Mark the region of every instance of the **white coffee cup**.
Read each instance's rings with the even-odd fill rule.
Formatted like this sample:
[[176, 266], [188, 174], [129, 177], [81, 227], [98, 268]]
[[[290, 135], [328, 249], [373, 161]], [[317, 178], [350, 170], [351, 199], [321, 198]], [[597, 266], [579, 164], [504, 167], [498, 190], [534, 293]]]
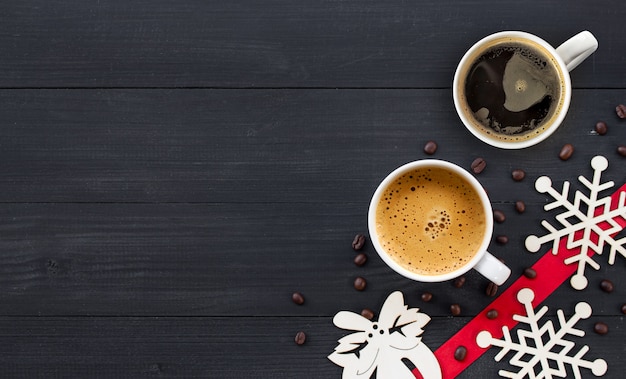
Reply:
[[[588, 31], [584, 31], [572, 37], [555, 49], [543, 39], [529, 33], [518, 31], [503, 31], [485, 37], [476, 43], [464, 54], [455, 72], [453, 84], [453, 97], [456, 110], [463, 123], [470, 132], [484, 142], [496, 147], [506, 149], [519, 149], [532, 146], [544, 140], [557, 130], [563, 121], [569, 108], [572, 90], [569, 72], [579, 65], [597, 49], [598, 43], [595, 37]], [[555, 72], [557, 77], [554, 85], [547, 85], [542, 90], [553, 92], [555, 98], [546, 116], [541, 118], [536, 129], [514, 135], [502, 133], [500, 127], [507, 128], [506, 122], [494, 121], [494, 110], [487, 107], [472, 110], [468, 102], [477, 97], [468, 94], [466, 85], [476, 63], [485, 53], [496, 46], [519, 46], [524, 45], [546, 60], [544, 66]], [[543, 85], [533, 77], [535, 72], [546, 71], [542, 66], [535, 69], [510, 69], [509, 79], [518, 74], [525, 76], [518, 80], [510, 79], [509, 84], [514, 82], [516, 86], [508, 85], [507, 98], [527, 96], [528, 102], [532, 102], [533, 98], [528, 96], [531, 92], [531, 84]], [[524, 128], [532, 128], [532, 125], [517, 128], [509, 127], [509, 132]]]
[[[454, 164], [446, 161], [434, 159], [425, 159], [408, 163], [391, 172], [380, 184], [372, 197], [368, 214], [368, 225], [371, 241], [376, 250], [384, 262], [396, 272], [408, 278], [422, 282], [439, 282], [448, 280], [458, 277], [473, 268], [490, 280], [498, 285], [503, 284], [510, 275], [511, 270], [499, 260], [489, 253], [487, 249], [491, 241], [493, 230], [493, 211], [487, 195], [480, 183], [469, 172]], [[427, 169], [442, 170], [449, 173], [463, 181], [468, 189], [473, 190], [472, 196], [477, 196], [473, 203], [479, 204], [477, 213], [483, 213], [477, 228], [472, 226], [467, 229], [477, 230], [483, 237], [477, 236], [479, 243], [473, 245], [473, 250], [466, 253], [468, 260], [461, 266], [442, 273], [417, 273], [405, 267], [395, 259], [385, 247], [386, 243], [381, 240], [377, 225], [380, 221], [377, 216], [377, 209], [381, 201], [387, 201], [386, 197], [391, 185], [397, 182], [404, 175], [418, 170], [422, 172]], [[461, 216], [454, 216], [461, 211], [457, 210], [446, 211], [450, 218], [449, 223], [454, 225], [461, 220]], [[416, 184], [415, 188], [411, 187], [412, 195], [420, 196], [420, 187]], [[423, 233], [419, 226], [409, 232], [413, 233]], [[450, 189], [448, 193], [456, 197], [455, 189]], [[451, 235], [443, 235], [436, 238], [450, 238]], [[418, 215], [416, 216], [425, 220], [427, 215]], [[426, 190], [421, 190], [424, 196]]]

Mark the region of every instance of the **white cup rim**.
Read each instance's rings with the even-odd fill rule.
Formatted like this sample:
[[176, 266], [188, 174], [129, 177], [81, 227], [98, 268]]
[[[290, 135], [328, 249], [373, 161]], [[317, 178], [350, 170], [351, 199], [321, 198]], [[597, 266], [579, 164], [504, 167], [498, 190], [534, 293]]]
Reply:
[[[441, 282], [455, 278], [465, 273], [474, 267], [482, 258], [487, 253], [487, 249], [491, 241], [493, 230], [493, 213], [490, 201], [484, 189], [477, 179], [464, 169], [453, 163], [444, 160], [434, 159], [425, 159], [421, 160], [409, 162], [397, 168], [387, 175], [379, 185], [373, 195], [370, 204], [368, 212], [368, 227], [371, 241], [378, 254], [385, 263], [396, 272], [407, 278], [422, 282]], [[485, 215], [485, 229], [483, 239], [477, 251], [472, 258], [466, 264], [454, 271], [438, 275], [423, 275], [407, 270], [390, 257], [380, 243], [376, 231], [376, 209], [379, 202], [386, 189], [392, 182], [405, 173], [422, 167], [437, 167], [446, 169], [452, 171], [460, 176], [468, 182], [479, 196]]]
[[[453, 98], [456, 111], [464, 125], [473, 135], [482, 141], [492, 146], [504, 149], [521, 149], [533, 146], [543, 141], [553, 134], [559, 127], [565, 118], [568, 111], [571, 100], [572, 87], [571, 86], [571, 79], [566, 65], [554, 47], [541, 38], [533, 34], [521, 31], [501, 31], [487, 36], [472, 45], [464, 54], [456, 68], [453, 81]], [[562, 75], [563, 85], [560, 110], [548, 128], [536, 136], [522, 141], [500, 141], [489, 137], [472, 126], [472, 122], [465, 115], [464, 108], [460, 100], [461, 94], [458, 88], [462, 77], [463, 68], [470, 64], [476, 53], [480, 48], [489, 42], [505, 38], [520, 38], [529, 40], [543, 47], [551, 56], [555, 60]]]

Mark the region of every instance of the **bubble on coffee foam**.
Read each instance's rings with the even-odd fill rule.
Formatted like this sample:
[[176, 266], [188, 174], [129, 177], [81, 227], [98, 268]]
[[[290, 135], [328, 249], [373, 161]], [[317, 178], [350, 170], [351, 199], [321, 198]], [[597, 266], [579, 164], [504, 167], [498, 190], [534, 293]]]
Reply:
[[428, 222], [424, 228], [425, 233], [432, 239], [438, 238], [442, 235], [446, 235], [451, 223], [451, 219], [446, 210], [442, 211], [434, 210], [428, 218]]

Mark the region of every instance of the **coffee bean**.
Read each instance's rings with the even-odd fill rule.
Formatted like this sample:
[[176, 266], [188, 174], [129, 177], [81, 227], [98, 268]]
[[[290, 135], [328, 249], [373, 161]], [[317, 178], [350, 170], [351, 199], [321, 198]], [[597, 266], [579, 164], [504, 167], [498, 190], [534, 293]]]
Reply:
[[486, 317], [491, 320], [492, 320], [498, 317], [498, 311], [494, 309], [490, 309], [486, 314]]
[[626, 314], [626, 304], [622, 304], [621, 309], [622, 314]]
[[295, 336], [295, 343], [298, 345], [303, 345], [306, 341], [306, 335], [303, 331], [299, 331]]
[[626, 118], [626, 105], [622, 104], [619, 104], [616, 108], [616, 113], [619, 118], [622, 119]]
[[359, 291], [363, 291], [366, 287], [367, 283], [365, 279], [361, 277], [357, 277], [354, 281], [354, 288]]
[[500, 235], [496, 237], [496, 242], [502, 245], [507, 244], [509, 240], [507, 236], [505, 235]]
[[454, 280], [453, 285], [456, 288], [460, 288], [465, 284], [466, 278], [463, 276], [459, 276], [461, 277], [458, 277]]
[[433, 296], [432, 294], [428, 292], [424, 292], [421, 296], [422, 301], [426, 302], [430, 302], [432, 300]]
[[371, 309], [367, 308], [364, 308], [361, 312], [361, 316], [369, 320], [372, 320], [374, 317], [374, 313]]
[[459, 316], [461, 313], [461, 308], [459, 304], [452, 304], [450, 307], [450, 311], [453, 316]]
[[596, 322], [594, 325], [594, 332], [596, 332], [598, 334], [603, 335], [608, 333], [609, 329], [608, 325], [602, 322]]
[[506, 217], [504, 213], [500, 210], [494, 210], [493, 212], [494, 220], [499, 223], [503, 223], [506, 219]]
[[477, 158], [472, 162], [470, 167], [475, 174], [479, 174], [484, 170], [486, 166], [486, 162], [483, 158], [479, 157], [480, 158]]
[[606, 122], [600, 121], [596, 123], [595, 128], [596, 132], [600, 135], [604, 135], [607, 133], [608, 129]]
[[574, 148], [572, 144], [566, 143], [561, 149], [559, 153], [559, 158], [564, 161], [570, 159], [574, 152]]
[[512, 179], [515, 181], [522, 181], [525, 177], [526, 174], [524, 170], [520, 169], [516, 169], [512, 171]]
[[487, 296], [492, 297], [493, 297], [497, 294], [498, 288], [498, 287], [495, 283], [491, 282], [490, 282], [486, 288], [485, 292]]
[[462, 361], [466, 358], [467, 352], [467, 351], [466, 347], [462, 346], [458, 346], [454, 353], [454, 359], [458, 361]]
[[302, 294], [298, 292], [294, 292], [292, 295], [292, 300], [295, 304], [300, 305], [304, 304], [305, 300], [303, 295]]
[[354, 250], [358, 250], [362, 249], [366, 241], [366, 237], [362, 234], [356, 234], [354, 238], [352, 243], [352, 247]]
[[522, 201], [516, 201], [515, 206], [516, 211], [521, 214], [525, 212], [525, 203]]
[[617, 153], [622, 156], [625, 157], [626, 157], [626, 147], [625, 145], [621, 145], [617, 147]]
[[537, 275], [537, 274], [536, 270], [530, 267], [529, 267], [524, 270], [523, 274], [526, 278], [531, 279], [535, 279]]
[[424, 148], [424, 152], [428, 155], [433, 155], [436, 151], [438, 146], [436, 142], [434, 141], [429, 141], [425, 144]]
[[367, 255], [363, 253], [359, 253], [359, 254], [355, 256], [354, 260], [354, 264], [358, 266], [362, 266], [366, 263], [367, 259]]
[[605, 279], [600, 282], [600, 288], [605, 292], [609, 293], [613, 292], [614, 288], [614, 284], [609, 280]]

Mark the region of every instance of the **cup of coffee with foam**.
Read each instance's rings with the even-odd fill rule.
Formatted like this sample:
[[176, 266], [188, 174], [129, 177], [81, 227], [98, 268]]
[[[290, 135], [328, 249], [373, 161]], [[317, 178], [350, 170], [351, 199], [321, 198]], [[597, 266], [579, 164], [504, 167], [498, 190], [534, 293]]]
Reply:
[[493, 233], [493, 213], [490, 202], [482, 186], [469, 172], [450, 162], [434, 159], [425, 159], [408, 163], [391, 172], [380, 184], [372, 197], [368, 214], [368, 227], [372, 243], [383, 261], [398, 273], [408, 278], [423, 282], [438, 282], [456, 278], [473, 268], [498, 285], [504, 284], [512, 271], [487, 251]]
[[564, 119], [569, 107], [572, 90], [569, 72], [581, 63], [597, 49], [599, 43], [590, 32], [584, 31], [574, 36], [555, 49], [543, 39], [528, 33], [517, 31], [504, 31], [487, 36], [473, 45], [462, 58], [454, 75], [453, 88], [453, 97], [456, 110], [463, 123], [470, 132], [483, 141], [493, 146], [505, 149], [519, 149], [534, 145], [544, 140], [555, 132]]

